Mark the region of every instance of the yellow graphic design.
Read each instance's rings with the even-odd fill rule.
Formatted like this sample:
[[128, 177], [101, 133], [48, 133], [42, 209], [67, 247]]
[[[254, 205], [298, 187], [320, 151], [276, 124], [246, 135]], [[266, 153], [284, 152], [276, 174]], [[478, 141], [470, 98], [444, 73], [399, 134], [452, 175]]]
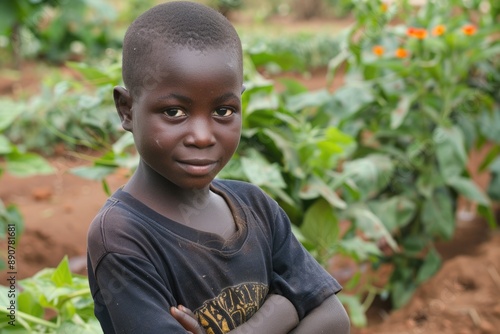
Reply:
[[244, 323], [253, 315], [254, 315], [263, 303], [268, 291], [268, 286], [261, 283], [254, 283], [250, 282], [226, 288], [215, 298], [207, 301], [199, 308], [194, 312], [198, 318], [200, 323], [205, 329], [207, 334], [221, 334], [226, 333]]

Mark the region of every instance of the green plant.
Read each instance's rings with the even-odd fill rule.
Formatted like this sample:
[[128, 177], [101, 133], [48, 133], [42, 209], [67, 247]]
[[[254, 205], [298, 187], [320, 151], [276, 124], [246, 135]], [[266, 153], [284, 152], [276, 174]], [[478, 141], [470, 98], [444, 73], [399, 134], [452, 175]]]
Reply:
[[22, 57], [28, 54], [47, 59], [54, 62], [60, 62], [72, 57], [80, 57], [91, 55], [100, 55], [107, 47], [116, 47], [120, 45], [112, 36], [109, 23], [114, 21], [117, 15], [114, 9], [109, 3], [86, 0], [67, 1], [51, 0], [21, 0], [17, 1], [1, 1], [0, 6], [0, 34], [8, 37], [16, 61], [18, 66]]
[[57, 1], [51, 0], [46, 1], [4, 1], [0, 3], [0, 35], [4, 35], [8, 36], [12, 50], [13, 56], [17, 66], [19, 66], [21, 58], [21, 30], [25, 27], [30, 27], [35, 23], [32, 18], [39, 17], [45, 6], [52, 6], [57, 4]]
[[337, 36], [333, 36], [323, 33], [304, 33], [275, 37], [259, 34], [252, 34], [246, 35], [242, 31], [242, 42], [246, 52], [251, 58], [254, 65], [260, 68], [265, 68], [267, 72], [273, 74], [290, 71], [303, 72], [309, 71], [327, 66], [330, 60], [338, 54], [340, 49]]
[[[353, 169], [366, 169], [354, 178], [354, 187], [345, 190], [342, 194], [348, 205], [353, 201], [363, 201], [392, 234], [398, 245], [397, 251], [386, 254], [379, 260], [393, 264], [392, 275], [386, 287], [394, 307], [400, 307], [408, 301], [416, 287], [435, 273], [440, 267], [440, 258], [434, 246], [435, 240], [449, 240], [454, 233], [457, 198], [463, 196], [478, 204], [478, 211], [488, 219], [491, 227], [495, 226], [490, 200], [472, 180], [467, 168], [468, 152], [483, 141], [484, 135], [478, 123], [482, 116], [493, 115], [495, 100], [487, 91], [471, 86], [469, 80], [472, 72], [500, 53], [499, 42], [489, 37], [495, 30], [489, 15], [479, 12], [479, 3], [451, 1], [429, 2], [414, 14], [410, 16], [407, 6], [396, 3], [388, 7], [379, 1], [354, 1], [356, 21], [346, 35], [345, 48], [331, 63], [331, 74], [342, 62], [347, 61], [348, 69], [345, 86], [335, 92], [325, 111], [330, 113], [332, 122], [345, 132], [357, 138], [358, 146], [350, 161], [344, 165], [344, 174], [351, 174]], [[388, 25], [398, 11], [407, 22], [399, 25]], [[385, 164], [372, 163], [369, 169], [365, 159], [372, 160], [376, 157]]]
[[76, 70], [83, 76], [85, 80], [65, 80], [52, 83], [48, 82], [42, 88], [42, 92], [29, 98], [25, 101], [16, 101], [4, 100], [0, 101], [0, 105], [5, 109], [11, 107], [18, 111], [16, 122], [5, 129], [5, 135], [12, 141], [28, 150], [37, 150], [47, 154], [52, 154], [57, 143], [65, 143], [69, 148], [87, 147], [97, 150], [108, 147], [120, 134], [119, 121], [115, 116], [115, 110], [110, 92], [113, 86], [120, 84], [121, 68], [114, 64], [108, 65], [104, 68], [78, 63], [68, 63], [68, 66]]
[[[95, 334], [103, 332], [93, 313], [93, 301], [86, 276], [75, 275], [71, 273], [67, 257], [65, 257], [56, 268], [45, 268], [32, 277], [20, 280], [15, 288], [11, 286], [0, 286], [0, 313], [4, 313], [0, 321], [1, 332], [6, 334], [35, 333], [67, 333], [71, 332]], [[16, 312], [11, 312], [13, 304]]]

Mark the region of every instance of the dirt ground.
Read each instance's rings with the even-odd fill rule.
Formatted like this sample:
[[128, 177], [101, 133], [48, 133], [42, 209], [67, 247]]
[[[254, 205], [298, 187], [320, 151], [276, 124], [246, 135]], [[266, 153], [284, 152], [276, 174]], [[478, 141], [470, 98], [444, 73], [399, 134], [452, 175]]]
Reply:
[[[440, 244], [439, 248], [446, 261], [438, 274], [420, 287], [409, 304], [401, 310], [390, 312], [383, 302], [375, 302], [369, 312], [369, 327], [364, 329], [352, 329], [353, 334], [383, 333], [390, 334], [442, 333], [446, 334], [477, 333], [499, 333], [500, 323], [500, 232], [488, 230], [484, 222], [466, 211], [460, 212], [457, 233], [452, 241]], [[17, 248], [18, 278], [30, 276], [43, 268], [56, 266], [65, 254], [69, 256], [72, 269], [78, 273], [85, 273], [86, 231], [92, 219], [107, 197], [100, 183], [85, 180], [71, 174], [69, 169], [89, 162], [64, 153], [49, 159], [57, 172], [53, 175], [22, 178], [4, 175], [0, 178], [0, 197], [4, 202], [17, 204], [24, 218], [25, 228]], [[320, 70], [308, 76], [288, 75], [299, 79], [312, 90], [325, 87], [326, 79]], [[113, 191], [126, 182], [125, 173], [120, 172], [108, 179], [110, 187]], [[0, 93], [9, 95], [15, 93], [17, 83], [10, 84], [4, 80], [0, 88]], [[470, 170], [474, 172], [482, 152], [472, 155]], [[483, 188], [488, 182], [488, 175], [476, 175], [476, 180]], [[334, 86], [342, 84], [340, 79]]]

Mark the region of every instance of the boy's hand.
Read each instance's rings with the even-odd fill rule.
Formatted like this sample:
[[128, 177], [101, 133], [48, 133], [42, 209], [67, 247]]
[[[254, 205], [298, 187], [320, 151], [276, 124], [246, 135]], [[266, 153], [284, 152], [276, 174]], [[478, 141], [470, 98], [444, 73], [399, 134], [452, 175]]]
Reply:
[[172, 315], [189, 333], [194, 334], [206, 334], [205, 330], [199, 323], [196, 317], [192, 311], [185, 307], [181, 305], [177, 307], [171, 307], [170, 311]]

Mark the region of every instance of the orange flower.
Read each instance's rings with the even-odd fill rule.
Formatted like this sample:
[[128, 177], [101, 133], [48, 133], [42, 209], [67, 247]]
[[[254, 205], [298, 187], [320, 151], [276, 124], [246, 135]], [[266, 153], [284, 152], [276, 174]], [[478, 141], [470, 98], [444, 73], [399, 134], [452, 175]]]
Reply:
[[466, 35], [470, 36], [475, 34], [477, 30], [476, 26], [475, 26], [471, 24], [468, 24], [462, 27], [462, 32]]
[[422, 28], [418, 28], [420, 29], [416, 29], [416, 31], [414, 33], [414, 37], [418, 39], [425, 39], [427, 36], [427, 30]]
[[407, 58], [409, 55], [409, 51], [407, 49], [401, 48], [397, 48], [395, 52], [395, 56], [398, 58]]
[[415, 32], [415, 31], [417, 28], [412, 27], [408, 27], [407, 31], [407, 35], [411, 37], [413, 37]]
[[421, 39], [425, 39], [427, 36], [427, 30], [423, 28], [421, 28], [409, 27], [407, 30], [407, 35], [414, 38]]
[[434, 27], [432, 33], [435, 36], [439, 36], [443, 35], [446, 30], [446, 27], [443, 25], [441, 24]]
[[372, 48], [372, 52], [377, 56], [380, 57], [384, 54], [385, 50], [381, 45], [376, 45]]
[[388, 8], [388, 4], [386, 3], [382, 3], [380, 6], [381, 11], [385, 13], [386, 12]]

